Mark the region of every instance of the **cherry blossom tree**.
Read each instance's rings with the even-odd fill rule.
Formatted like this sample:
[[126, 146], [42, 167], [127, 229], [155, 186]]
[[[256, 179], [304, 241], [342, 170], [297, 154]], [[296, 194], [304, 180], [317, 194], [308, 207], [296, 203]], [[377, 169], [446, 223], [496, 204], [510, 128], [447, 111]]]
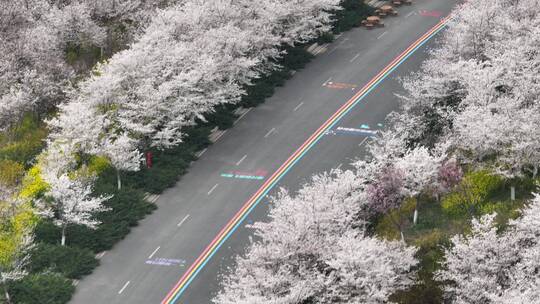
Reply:
[[414, 257], [415, 249], [406, 247], [404, 243], [382, 241], [366, 235], [363, 228], [367, 214], [367, 203], [364, 191], [365, 179], [349, 171], [343, 172], [335, 172], [314, 177], [312, 183], [305, 185], [293, 198], [284, 190], [274, 199], [269, 222], [253, 224], [258, 241], [252, 243], [244, 256], [237, 258], [235, 268], [225, 277], [222, 290], [215, 299], [216, 303], [298, 303], [309, 301], [316, 303], [385, 303], [392, 292], [410, 285], [414, 272], [412, 268], [417, 262]]
[[0, 2], [0, 52], [4, 54], [0, 60], [0, 114], [0, 130], [8, 129], [18, 122], [24, 113], [33, 112], [39, 115], [47, 114], [58, 104], [66, 99], [66, 92], [71, 86], [70, 82], [76, 75], [65, 59], [66, 52], [69, 47], [94, 45], [98, 46], [102, 44], [105, 37], [103, 29], [91, 18], [88, 8], [84, 2], [74, 1], [66, 4], [62, 1], [35, 0], [31, 1], [16, 0]]
[[[465, 162], [476, 167], [486, 168], [511, 180], [515, 180], [529, 174], [536, 177], [540, 159], [537, 139], [539, 135], [535, 126], [540, 122], [540, 109], [537, 101], [540, 96], [540, 87], [535, 79], [539, 57], [536, 51], [540, 35], [538, 28], [540, 23], [538, 1], [534, 0], [502, 1], [475, 0], [463, 3], [456, 9], [447, 31], [443, 34], [442, 42], [423, 65], [421, 71], [404, 81], [405, 95], [401, 96], [403, 113], [393, 115], [392, 121], [399, 133], [404, 133], [410, 145], [415, 146], [419, 144], [431, 147], [442, 141], [448, 141], [451, 145], [451, 152]], [[515, 183], [510, 188], [511, 200], [515, 199]], [[505, 10], [510, 14], [498, 14]]]
[[436, 279], [448, 283], [444, 289], [447, 296], [457, 303], [488, 303], [491, 295], [499, 292], [501, 282], [508, 281], [510, 273], [510, 265], [516, 261], [515, 252], [509, 249], [505, 241], [499, 239], [494, 223], [495, 214], [483, 216], [480, 220], [473, 219], [471, 233], [466, 236], [457, 235], [451, 239], [452, 247], [445, 250], [445, 259], [442, 263], [443, 269], [436, 273]]
[[466, 236], [457, 235], [451, 239], [452, 247], [445, 249], [445, 260], [442, 264], [443, 269], [436, 273], [436, 279], [446, 283], [445, 290], [446, 294], [453, 302], [460, 303], [523, 303], [527, 300], [535, 301], [540, 295], [537, 288], [539, 283], [538, 270], [540, 266], [539, 254], [540, 250], [539, 238], [540, 234], [540, 211], [540, 197], [536, 194], [531, 203], [523, 210], [520, 218], [510, 221], [508, 229], [502, 233], [498, 234], [494, 222], [495, 214], [485, 216], [478, 220], [474, 219], [471, 233]]
[[[400, 232], [401, 240], [404, 241], [403, 228], [403, 224], [404, 220], [402, 214], [398, 211], [406, 197], [404, 189], [404, 173], [398, 169], [391, 166], [383, 167], [374, 177], [374, 180], [367, 185], [366, 192], [370, 209], [378, 213], [385, 214], [389, 214], [392, 222]], [[397, 212], [391, 212], [397, 210]]]
[[513, 266], [513, 270], [510, 276], [510, 281], [504, 293], [495, 295], [492, 299], [494, 303], [534, 303], [540, 299], [540, 290], [538, 289], [540, 282], [540, 278], [538, 274], [538, 269], [540, 269], [540, 229], [538, 228], [540, 224], [540, 196], [537, 193], [527, 208], [521, 212], [521, 217], [510, 222], [511, 228], [506, 234], [512, 241], [507, 245], [514, 247], [518, 254], [519, 262]]
[[119, 20], [138, 20], [143, 17], [141, 14], [151, 14], [160, 5], [165, 4], [165, 0], [145, 0], [147, 1], [139, 0], [85, 0], [92, 14], [103, 20], [113, 20], [111, 19]]
[[[264, 72], [270, 59], [280, 56], [279, 48], [283, 43], [293, 44], [311, 38], [328, 29], [331, 23], [329, 10], [337, 8], [338, 0], [298, 1], [273, 1], [258, 3], [248, 0], [233, 2], [223, 0], [215, 1], [189, 0], [156, 12], [144, 33], [130, 48], [115, 55], [107, 63], [96, 67], [95, 75], [82, 83], [79, 100], [88, 104], [107, 117], [107, 123], [103, 127], [103, 131], [117, 133], [128, 132], [132, 138], [142, 141], [143, 145], [166, 147], [179, 143], [183, 135], [182, 128], [193, 123], [218, 105], [237, 102], [244, 93], [243, 87]], [[76, 115], [73, 110], [62, 115]]]
[[31, 230], [27, 229], [19, 236], [14, 240], [15, 244], [14, 248], [11, 249], [8, 257], [2, 257], [0, 264], [0, 284], [3, 288], [4, 296], [7, 304], [11, 304], [13, 303], [7, 286], [9, 282], [20, 280], [28, 274], [25, 268], [27, 266], [30, 257], [29, 252], [33, 247], [33, 235], [31, 234]]
[[403, 157], [396, 159], [395, 165], [397, 169], [404, 174], [403, 183], [403, 188], [406, 196], [415, 197], [416, 204], [413, 219], [413, 223], [416, 224], [418, 216], [418, 201], [417, 196], [424, 191], [435, 184], [439, 170], [440, 164], [444, 156], [433, 156], [426, 147], [418, 147], [411, 150], [408, 150]]
[[414, 273], [412, 269], [418, 262], [414, 256], [417, 248], [407, 246], [402, 242], [390, 242], [371, 237], [367, 237], [350, 232], [339, 239], [334, 250], [330, 252], [327, 262], [331, 273], [322, 279], [332, 282], [327, 287], [328, 291], [324, 293], [319, 303], [388, 303], [389, 296], [396, 291], [405, 289], [414, 283]]
[[110, 160], [112, 165], [117, 171], [117, 182], [118, 190], [120, 190], [122, 185], [121, 180], [120, 171], [137, 171], [140, 169], [140, 165], [142, 158], [142, 154], [136, 149], [134, 140], [130, 138], [125, 134], [120, 134], [115, 140], [107, 139], [103, 145], [106, 157]]
[[397, 132], [394, 128], [389, 130], [379, 132], [377, 137], [368, 145], [368, 149], [371, 155], [371, 163], [376, 166], [380, 167], [379, 169], [393, 164], [396, 159], [403, 156], [407, 148], [406, 138], [403, 133]]
[[446, 192], [450, 190], [458, 184], [462, 180], [463, 176], [463, 171], [455, 158], [452, 158], [444, 162], [443, 162], [439, 169], [438, 176], [439, 191]]
[[53, 223], [61, 228], [62, 233], [61, 238], [61, 245], [65, 247], [66, 241], [66, 229], [69, 224], [77, 224], [86, 226], [90, 228], [94, 228], [100, 223], [94, 217], [97, 212], [106, 211], [107, 209], [102, 203], [110, 198], [102, 196], [96, 197], [92, 197], [92, 189], [90, 183], [75, 179], [71, 179], [68, 175], [64, 174], [57, 177], [49, 175], [47, 181], [50, 185], [50, 189], [47, 194], [48, 197], [38, 202], [42, 216], [53, 218]]

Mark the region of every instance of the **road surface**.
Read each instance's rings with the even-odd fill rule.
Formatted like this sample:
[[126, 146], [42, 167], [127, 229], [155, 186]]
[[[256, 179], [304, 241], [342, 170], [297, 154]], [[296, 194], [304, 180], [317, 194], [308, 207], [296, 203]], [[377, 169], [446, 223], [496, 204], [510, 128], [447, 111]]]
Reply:
[[[164, 192], [156, 202], [159, 208], [139, 224], [127, 237], [101, 258], [101, 264], [92, 274], [81, 281], [71, 302], [77, 304], [112, 304], [116, 303], [145, 304], [160, 303], [206, 247], [244, 204], [283, 163], [331, 116], [395, 58], [448, 14], [456, 0], [417, 0], [414, 5], [399, 8], [400, 16], [385, 19], [386, 27], [368, 31], [362, 28], [354, 29], [342, 35], [304, 69], [300, 71], [263, 104], [247, 113], [194, 163], [190, 170], [176, 186]], [[385, 115], [397, 109], [397, 100], [393, 93], [401, 90], [397, 78], [417, 69], [426, 57], [426, 48], [435, 42], [431, 40], [403, 63], [322, 137], [278, 182], [277, 186], [295, 190], [313, 174], [338, 167], [347, 168], [352, 160], [362, 156], [371, 130], [383, 128]], [[264, 218], [267, 206], [265, 198], [249, 215], [177, 298], [169, 303], [208, 304], [219, 289], [219, 276], [225, 272], [235, 254], [243, 252], [251, 232], [245, 225]]]

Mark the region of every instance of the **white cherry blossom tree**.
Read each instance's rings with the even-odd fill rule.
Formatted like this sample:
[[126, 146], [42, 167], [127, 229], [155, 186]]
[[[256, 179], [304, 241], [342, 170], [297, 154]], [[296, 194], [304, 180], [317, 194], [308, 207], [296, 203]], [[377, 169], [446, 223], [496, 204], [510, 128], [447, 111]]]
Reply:
[[[406, 196], [415, 197], [425, 191], [436, 183], [440, 166], [444, 156], [437, 155], [433, 156], [426, 147], [418, 147], [407, 151], [403, 156], [395, 160], [395, 167], [404, 174], [404, 183], [403, 187]], [[416, 205], [413, 217], [413, 223], [416, 224], [418, 216], [418, 199], [416, 199]]]
[[418, 263], [414, 257], [416, 249], [408, 247], [403, 242], [387, 242], [368, 236], [363, 228], [367, 214], [364, 178], [349, 171], [344, 172], [334, 171], [333, 173], [316, 176], [310, 184], [306, 185], [293, 197], [283, 191], [273, 202], [269, 222], [260, 222], [253, 225], [258, 240], [251, 244], [244, 256], [236, 258], [236, 267], [224, 278], [223, 289], [214, 300], [218, 304], [261, 303], [299, 303], [307, 301], [314, 303], [386, 303], [390, 294], [411, 284], [414, 273], [412, 267]]
[[90, 228], [95, 228], [100, 222], [94, 218], [96, 213], [107, 210], [103, 203], [110, 198], [102, 196], [96, 197], [92, 196], [92, 188], [89, 182], [70, 178], [67, 174], [63, 174], [57, 177], [49, 175], [47, 181], [51, 189], [47, 192], [47, 197], [39, 202], [40, 211], [42, 215], [53, 219], [53, 223], [61, 228], [61, 245], [65, 247], [66, 241], [66, 229], [69, 224], [77, 224], [86, 226]]
[[452, 247], [445, 249], [445, 260], [442, 264], [443, 269], [437, 272], [436, 279], [446, 283], [445, 288], [446, 295], [455, 303], [524, 303], [534, 303], [540, 296], [537, 288], [540, 281], [538, 274], [540, 267], [539, 253], [540, 249], [540, 211], [540, 197], [537, 195], [523, 211], [518, 219], [510, 221], [509, 226], [506, 231], [498, 234], [494, 222], [495, 214], [485, 216], [478, 220], [473, 220], [472, 232], [466, 236], [459, 235], [452, 238]]
[[120, 171], [138, 171], [140, 168], [140, 164], [142, 159], [142, 155], [136, 148], [134, 139], [129, 138], [126, 134], [122, 134], [113, 140], [109, 139], [103, 144], [105, 155], [110, 161], [113, 167], [116, 168], [117, 174], [117, 185], [119, 191], [122, 186]]

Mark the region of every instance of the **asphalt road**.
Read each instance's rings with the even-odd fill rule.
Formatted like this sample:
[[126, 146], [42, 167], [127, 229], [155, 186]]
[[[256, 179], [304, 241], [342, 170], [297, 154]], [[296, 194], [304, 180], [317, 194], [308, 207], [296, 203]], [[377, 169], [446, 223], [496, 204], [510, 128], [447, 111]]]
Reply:
[[[101, 264], [92, 274], [81, 281], [71, 303], [84, 304], [111, 304], [115, 303], [146, 304], [159, 303], [203, 250], [246, 201], [281, 164], [331, 115], [392, 60], [423, 34], [446, 16], [457, 0], [417, 0], [413, 6], [400, 7], [400, 17], [390, 17], [385, 20], [386, 27], [369, 31], [359, 28], [343, 34], [303, 70], [299, 72], [262, 105], [252, 110], [205, 152], [176, 186], [163, 193], [157, 201], [159, 208], [144, 220], [123, 240], [101, 258]], [[284, 176], [278, 185], [294, 191], [314, 174], [338, 167], [347, 168], [352, 159], [362, 157], [368, 137], [355, 130], [383, 128], [386, 115], [397, 108], [397, 98], [393, 95], [401, 89], [397, 78], [418, 69], [426, 54], [425, 45], [412, 56], [346, 116]], [[219, 289], [219, 277], [231, 266], [234, 255], [243, 252], [251, 232], [244, 225], [265, 218], [267, 206], [263, 201], [253, 212], [196, 277], [177, 303], [198, 304], [210, 303], [213, 296]], [[234, 178], [234, 176], [263, 176], [263, 179]], [[431, 40], [426, 47], [433, 45]]]

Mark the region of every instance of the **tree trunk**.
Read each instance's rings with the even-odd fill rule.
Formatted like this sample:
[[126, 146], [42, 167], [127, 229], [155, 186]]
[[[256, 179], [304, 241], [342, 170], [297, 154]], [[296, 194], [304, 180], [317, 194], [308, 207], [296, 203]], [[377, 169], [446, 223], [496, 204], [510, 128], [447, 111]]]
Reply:
[[510, 189], [510, 191], [511, 201], [515, 201], [515, 186], [511, 186]]
[[10, 296], [7, 288], [7, 284], [5, 282], [3, 285], [4, 289], [4, 293], [6, 302], [6, 304], [12, 304]]
[[121, 171], [117, 170], [117, 184], [118, 190], [121, 190], [122, 185], [121, 181], [120, 172]]
[[65, 234], [66, 230], [65, 232], [66, 228], [65, 226], [66, 225], [62, 226], [62, 230], [61, 245], [64, 246], [65, 246], [66, 238], [66, 232]]
[[418, 203], [418, 199], [416, 196], [415, 201], [415, 208], [413, 216], [413, 225], [416, 225], [417, 224], [418, 214], [418, 207], [419, 201]]
[[6, 298], [6, 302], [7, 304], [11, 304], [11, 299], [9, 295], [9, 292], [7, 291], [7, 287], [4, 287], [4, 297]]
[[399, 230], [402, 242], [403, 240], [404, 242], [404, 237], [403, 230], [402, 225], [403, 227], [403, 218], [400, 211], [399, 213], [398, 211], [398, 217], [400, 217], [396, 220], [392, 214], [389, 215], [389, 217], [391, 221], [394, 225], [397, 230]]

